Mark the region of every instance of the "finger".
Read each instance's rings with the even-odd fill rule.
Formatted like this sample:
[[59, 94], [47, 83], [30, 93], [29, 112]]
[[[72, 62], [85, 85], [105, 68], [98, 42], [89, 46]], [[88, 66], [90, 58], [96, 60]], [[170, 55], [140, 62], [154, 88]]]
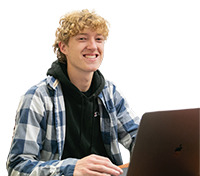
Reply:
[[123, 172], [123, 170], [117, 166], [112, 163], [108, 158], [96, 155], [94, 156], [96, 160], [95, 162], [94, 160], [94, 164], [98, 165], [102, 165], [108, 167], [106, 168], [112, 169], [120, 173], [121, 175]]
[[91, 175], [92, 176], [112, 176], [110, 174], [98, 172], [96, 171], [87, 171], [89, 172], [85, 175], [87, 176]]
[[105, 162], [104, 166], [105, 166], [109, 169], [111, 169], [119, 173], [120, 174], [124, 173], [123, 172], [123, 170], [117, 166], [115, 165], [111, 162], [107, 164]]
[[107, 176], [111, 174], [109, 174], [100, 172], [100, 171], [94, 169], [94, 167], [90, 168], [85, 168], [83, 169], [79, 172], [75, 171], [77, 172], [74, 172], [74, 176], [79, 176], [81, 175], [84, 176], [82, 175], [87, 176]]
[[119, 176], [121, 173], [118, 171], [109, 167], [107, 167], [103, 165], [93, 165], [92, 169], [91, 167], [90, 169], [96, 172], [101, 173], [112, 175]]

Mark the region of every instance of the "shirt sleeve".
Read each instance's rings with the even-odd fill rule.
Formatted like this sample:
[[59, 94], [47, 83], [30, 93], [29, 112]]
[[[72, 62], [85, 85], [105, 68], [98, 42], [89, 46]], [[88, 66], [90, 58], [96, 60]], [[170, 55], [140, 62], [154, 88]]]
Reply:
[[118, 139], [121, 144], [131, 152], [132, 152], [134, 145], [135, 140], [137, 133], [140, 121], [140, 119], [136, 114], [130, 107], [126, 99], [120, 90], [114, 85], [113, 86], [113, 97], [116, 110], [116, 114], [118, 122], [118, 135], [119, 139]]
[[[47, 136], [47, 130], [54, 129], [54, 127], [50, 128], [50, 124], [47, 129], [47, 119], [48, 113], [50, 113], [45, 105], [45, 98], [38, 89], [37, 87], [32, 87], [21, 99], [17, 112], [16, 116], [16, 120], [11, 148], [8, 156], [7, 163], [8, 176], [15, 176], [19, 175], [24, 176], [32, 175], [30, 176], [59, 175], [73, 175], [74, 170], [77, 159], [70, 158], [63, 160], [59, 160], [56, 156], [57, 152], [56, 141]], [[44, 146], [44, 141], [48, 141], [49, 145]], [[50, 146], [55, 146], [54, 148]], [[52, 132], [51, 130], [48, 132]]]

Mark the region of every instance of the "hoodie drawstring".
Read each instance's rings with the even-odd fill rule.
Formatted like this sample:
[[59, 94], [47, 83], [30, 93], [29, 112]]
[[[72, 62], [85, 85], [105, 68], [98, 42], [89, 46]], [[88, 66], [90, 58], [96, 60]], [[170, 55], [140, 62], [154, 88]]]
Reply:
[[[94, 107], [95, 101], [95, 94], [91, 97], [92, 99], [92, 120], [91, 118], [92, 122], [92, 127], [91, 136], [90, 151], [91, 153], [93, 145], [93, 140], [95, 136], [94, 135], [95, 126], [94, 125], [94, 121], [96, 117], [97, 112], [95, 112], [95, 105]], [[81, 100], [82, 102], [81, 111], [81, 115], [80, 128], [79, 141], [79, 145], [81, 148], [82, 136], [83, 125], [84, 123], [83, 124], [84, 118], [84, 96], [82, 96], [82, 100]]]
[[79, 141], [79, 146], [81, 147], [82, 133], [82, 129], [84, 117], [84, 96], [81, 97], [82, 101], [81, 99], [82, 103], [81, 108], [81, 117], [80, 128]]
[[95, 105], [94, 107], [95, 101], [95, 97], [94, 99], [95, 95], [93, 95], [93, 110], [92, 123], [92, 127], [91, 138], [90, 151], [92, 154], [93, 140], [95, 136], [94, 135], [95, 126], [94, 125], [94, 121], [95, 119], [93, 118], [97, 118], [95, 116], [96, 111], [95, 113]]

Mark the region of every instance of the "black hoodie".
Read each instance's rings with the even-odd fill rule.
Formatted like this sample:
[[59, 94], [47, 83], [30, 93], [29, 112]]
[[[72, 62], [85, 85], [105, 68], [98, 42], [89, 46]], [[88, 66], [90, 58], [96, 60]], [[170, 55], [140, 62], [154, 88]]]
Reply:
[[98, 69], [94, 74], [92, 82], [90, 87], [87, 92], [82, 92], [75, 86], [70, 82], [67, 72], [67, 64], [63, 64], [56, 60], [52, 65], [50, 69], [48, 70], [47, 75], [50, 75], [59, 80], [61, 84], [64, 97], [66, 113], [66, 128], [65, 143], [62, 158], [63, 159], [70, 157], [77, 158], [79, 159], [89, 155], [90, 154], [97, 154], [103, 156], [108, 157], [103, 142], [100, 130], [100, 122], [99, 109], [97, 99], [98, 96], [103, 89], [105, 85], [105, 81], [103, 76]]

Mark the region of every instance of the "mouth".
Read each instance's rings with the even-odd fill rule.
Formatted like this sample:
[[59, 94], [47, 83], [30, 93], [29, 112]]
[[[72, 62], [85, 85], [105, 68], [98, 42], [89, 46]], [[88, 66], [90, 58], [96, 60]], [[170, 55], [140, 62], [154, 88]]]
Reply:
[[100, 55], [96, 54], [84, 54], [83, 56], [87, 59], [95, 59]]

